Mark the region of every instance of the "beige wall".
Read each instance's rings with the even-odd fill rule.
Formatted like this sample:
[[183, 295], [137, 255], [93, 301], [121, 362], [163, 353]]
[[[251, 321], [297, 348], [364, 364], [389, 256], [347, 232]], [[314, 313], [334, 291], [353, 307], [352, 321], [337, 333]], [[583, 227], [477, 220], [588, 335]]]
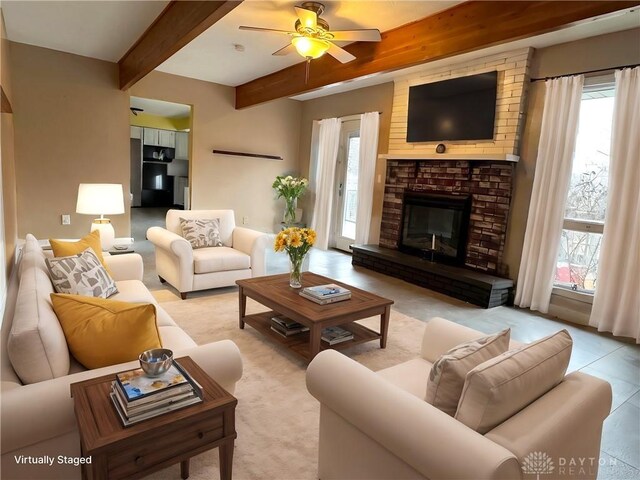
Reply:
[[[241, 224], [244, 217], [248, 217], [247, 226], [271, 232], [281, 220], [284, 204], [282, 200], [276, 201], [271, 185], [276, 176], [285, 173], [298, 173], [300, 164], [298, 156], [302, 105], [298, 101], [283, 99], [242, 110], [235, 110], [235, 93], [234, 88], [159, 72], [153, 72], [130, 89], [131, 96], [155, 99], [192, 105], [192, 157], [190, 177], [191, 181], [192, 209], [211, 208], [230, 208], [235, 210], [236, 222]], [[283, 156], [284, 161], [278, 161], [241, 157], [213, 156], [214, 149]]]
[[[21, 238], [30, 233], [42, 238], [55, 237], [77, 238], [89, 232], [92, 216], [75, 214], [78, 183], [120, 183], [127, 187], [129, 183], [129, 95], [118, 89], [118, 74], [116, 64], [13, 42], [11, 46], [18, 213], [18, 233]], [[116, 236], [130, 236], [129, 213], [112, 216]], [[61, 214], [71, 214], [71, 226], [61, 226]], [[129, 198], [125, 194], [125, 205], [129, 206]]]
[[[14, 143], [13, 114], [3, 112], [0, 116], [1, 123], [0, 128], [0, 161], [2, 168], [2, 198], [4, 229], [4, 237], [3, 242], [5, 250], [6, 272], [7, 278], [11, 274], [11, 270], [14, 260], [17, 237], [17, 215], [15, 163], [14, 152]], [[4, 23], [4, 19], [0, 10], [0, 35], [1, 39], [0, 50], [0, 83], [9, 101], [13, 104], [13, 95], [9, 61], [10, 57], [10, 42], [6, 39]]]
[[[319, 98], [303, 102], [299, 156], [301, 164], [301, 173], [308, 177], [310, 161], [311, 140], [313, 121], [328, 118], [346, 116], [374, 111], [381, 111], [378, 153], [384, 153], [388, 151], [389, 132], [393, 95], [393, 82], [380, 85], [369, 87], [348, 92]], [[386, 165], [385, 160], [378, 160], [376, 167], [376, 182], [374, 188], [372, 219], [369, 243], [378, 243], [384, 188], [384, 181]], [[311, 206], [303, 203], [308, 211], [304, 217], [308, 223], [311, 219]], [[379, 175], [381, 180], [377, 181]]]

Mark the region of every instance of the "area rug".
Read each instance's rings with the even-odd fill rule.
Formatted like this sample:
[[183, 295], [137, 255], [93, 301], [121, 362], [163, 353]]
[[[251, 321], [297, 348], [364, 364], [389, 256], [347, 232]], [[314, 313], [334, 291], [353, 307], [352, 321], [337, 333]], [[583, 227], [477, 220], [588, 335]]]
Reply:
[[[243, 357], [244, 373], [235, 390], [238, 403], [236, 414], [236, 428], [238, 435], [235, 445], [232, 477], [237, 480], [261, 479], [298, 480], [316, 480], [318, 441], [319, 404], [308, 392], [305, 385], [306, 363], [281, 347], [270, 342], [249, 326], [242, 330], [238, 329], [238, 293], [226, 293], [195, 297], [183, 301], [168, 291], [153, 292], [162, 306], [187, 333], [199, 344], [230, 338], [238, 345]], [[419, 354], [424, 323], [392, 310], [386, 350], [379, 349], [379, 342], [371, 342], [347, 349], [342, 352], [374, 371], [401, 363]], [[189, 479], [219, 479], [218, 452], [213, 450], [192, 458]], [[180, 479], [179, 465], [155, 473], [152, 478], [167, 479]], [[248, 314], [267, 309], [249, 299], [247, 307]], [[361, 321], [372, 328], [379, 329], [379, 317]]]

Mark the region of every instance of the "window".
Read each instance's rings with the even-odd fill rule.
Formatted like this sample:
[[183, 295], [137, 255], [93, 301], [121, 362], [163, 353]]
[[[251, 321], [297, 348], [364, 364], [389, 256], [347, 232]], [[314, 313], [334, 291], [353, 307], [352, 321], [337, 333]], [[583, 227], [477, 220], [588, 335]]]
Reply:
[[567, 198], [563, 228], [561, 236], [554, 283], [556, 287], [567, 288], [575, 291], [593, 294], [597, 285], [598, 273], [597, 269], [606, 209], [610, 150], [614, 97], [614, 83], [600, 84], [585, 87], [582, 98], [578, 131], [569, 190]]

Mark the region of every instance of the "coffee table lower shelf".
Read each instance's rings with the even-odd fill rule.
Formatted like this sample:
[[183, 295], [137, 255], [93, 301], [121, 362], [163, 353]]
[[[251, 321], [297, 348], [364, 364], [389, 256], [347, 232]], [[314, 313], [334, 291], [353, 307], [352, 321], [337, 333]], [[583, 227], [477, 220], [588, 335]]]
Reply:
[[[243, 318], [244, 322], [275, 342], [276, 343], [284, 346], [307, 361], [311, 360], [310, 349], [310, 333], [306, 332], [300, 333], [289, 337], [285, 337], [271, 330], [271, 318], [279, 313], [272, 311], [249, 315]], [[341, 350], [359, 344], [379, 339], [382, 337], [380, 333], [354, 322], [349, 322], [340, 326], [354, 334], [354, 339], [332, 345], [322, 341], [320, 346], [321, 350], [330, 349]]]

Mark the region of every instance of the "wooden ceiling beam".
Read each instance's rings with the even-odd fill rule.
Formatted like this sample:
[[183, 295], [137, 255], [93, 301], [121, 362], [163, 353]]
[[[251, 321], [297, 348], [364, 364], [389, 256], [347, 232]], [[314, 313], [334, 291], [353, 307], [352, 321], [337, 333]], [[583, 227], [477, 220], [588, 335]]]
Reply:
[[222, 18], [243, 1], [181, 1], [173, 0], [169, 4], [131, 48], [119, 61], [119, 81], [121, 91], [129, 88]]
[[639, 1], [468, 1], [436, 14], [383, 33], [380, 43], [358, 42], [349, 45], [344, 48], [358, 58], [344, 65], [327, 55], [311, 62], [309, 80], [305, 84], [305, 62], [300, 63], [236, 87], [236, 109], [243, 108], [284, 97], [289, 97], [365, 76], [401, 69], [524, 38], [549, 32], [596, 17], [611, 14], [640, 5]]

